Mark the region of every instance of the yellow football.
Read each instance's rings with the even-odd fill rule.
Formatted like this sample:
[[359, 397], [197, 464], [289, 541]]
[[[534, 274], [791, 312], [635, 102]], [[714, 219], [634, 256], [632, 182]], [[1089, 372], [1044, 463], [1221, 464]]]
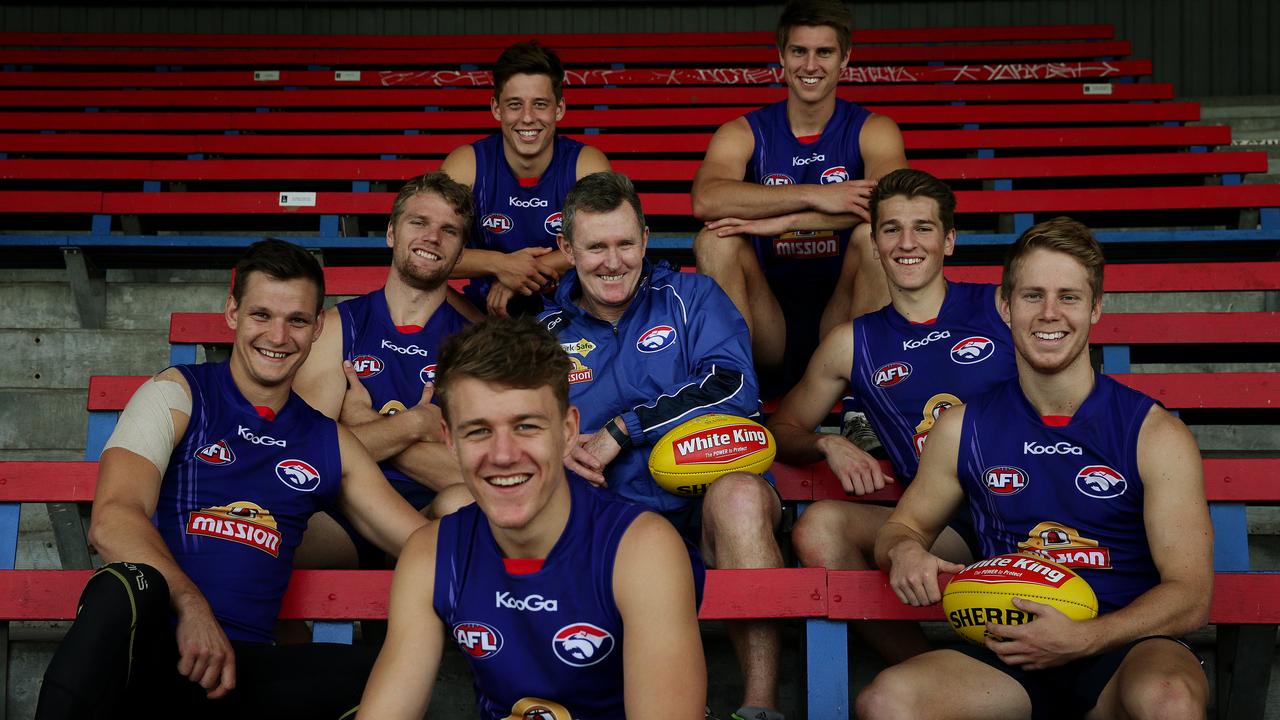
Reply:
[[942, 603], [946, 619], [961, 637], [974, 644], [983, 644], [987, 622], [1009, 625], [1023, 624], [1034, 619], [1034, 615], [1017, 609], [1011, 601], [1016, 597], [1055, 607], [1073, 620], [1093, 619], [1098, 613], [1098, 603], [1095, 593], [1085, 580], [1067, 567], [1042, 557], [1026, 553], [1016, 553], [997, 556], [973, 563], [952, 577], [943, 592]]
[[730, 472], [742, 471], [760, 474], [770, 467], [777, 452], [772, 434], [762, 425], [746, 418], [724, 414], [708, 414], [686, 421], [668, 432], [655, 444], [650, 454], [648, 466], [651, 474], [659, 486], [672, 494], [689, 497], [702, 497], [713, 481]]

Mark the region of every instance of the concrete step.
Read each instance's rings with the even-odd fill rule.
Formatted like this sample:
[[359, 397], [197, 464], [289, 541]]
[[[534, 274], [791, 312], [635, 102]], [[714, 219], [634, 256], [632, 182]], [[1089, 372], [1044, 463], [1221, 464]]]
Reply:
[[8, 451], [9, 459], [38, 459], [52, 455], [72, 454], [59, 459], [80, 459], [85, 445], [86, 415], [86, 393], [84, 387], [63, 389], [26, 389], [0, 388], [0, 446]]
[[[130, 283], [106, 283], [103, 300], [106, 305], [106, 328], [123, 330], [167, 330], [170, 313], [180, 311], [222, 311], [227, 293], [226, 285], [221, 283]], [[71, 286], [64, 280], [26, 282], [0, 282], [0, 328], [72, 329], [80, 327], [80, 319], [76, 311]]]
[[0, 367], [0, 389], [54, 389], [87, 388], [88, 378], [95, 374], [153, 374], [168, 365], [169, 348], [167, 330], [89, 330], [67, 329], [23, 330], [0, 329], [0, 348], [6, 348], [14, 360]]

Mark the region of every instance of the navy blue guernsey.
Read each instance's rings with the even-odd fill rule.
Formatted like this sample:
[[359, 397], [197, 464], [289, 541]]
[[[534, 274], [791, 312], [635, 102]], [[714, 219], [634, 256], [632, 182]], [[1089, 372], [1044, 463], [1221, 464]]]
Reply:
[[[505, 158], [501, 134], [495, 134], [472, 144], [475, 156], [475, 178], [472, 192], [475, 205], [476, 226], [472, 234], [474, 247], [508, 253], [531, 247], [556, 248], [556, 237], [562, 231], [561, 211], [565, 197], [576, 181], [577, 164], [583, 143], [558, 135], [554, 139], [552, 161], [533, 187], [522, 187]], [[473, 279], [466, 289], [466, 295], [483, 308], [493, 276]]]
[[[837, 99], [833, 113], [817, 142], [803, 143], [796, 139], [789, 124], [785, 100], [745, 114], [754, 137], [754, 146], [744, 179], [749, 182], [771, 185], [802, 184], [828, 184], [864, 178], [865, 171], [859, 143], [862, 126], [872, 113], [853, 103]], [[752, 237], [763, 271], [780, 295], [797, 293], [822, 297], [823, 302], [830, 296], [840, 272], [843, 253], [848, 243], [851, 230], [790, 232], [778, 237]]]
[[[471, 323], [444, 301], [420, 331], [405, 333], [396, 328], [391, 318], [383, 288], [368, 294], [342, 302], [336, 306], [342, 321], [342, 358], [351, 362], [373, 402], [373, 408], [381, 414], [391, 414], [408, 409], [419, 402], [425, 383], [434, 381], [438, 350], [446, 338]], [[388, 460], [379, 465], [393, 487], [416, 508], [420, 509], [430, 502], [435, 493], [395, 468]]]
[[280, 605], [290, 577], [293, 557], [311, 515], [334, 504], [341, 487], [341, 463], [335, 422], [313, 409], [293, 393], [271, 422], [261, 417], [235, 386], [227, 363], [176, 366], [191, 388], [192, 408], [188, 427], [173, 452], [162, 481], [154, 518], [157, 528], [176, 561], [205, 596], [228, 639], [272, 643]]
[[1037, 551], [1076, 570], [1096, 591], [1101, 613], [1123, 608], [1160, 581], [1151, 555], [1143, 518], [1143, 484], [1137, 461], [1138, 435], [1154, 400], [1097, 373], [1093, 390], [1065, 427], [1046, 426], [1015, 380], [966, 403], [958, 456], [958, 475], [971, 509], [983, 557], [1018, 551]]
[[853, 361], [850, 378], [854, 404], [866, 413], [893, 464], [896, 477], [905, 484], [914, 478], [927, 433], [942, 412], [1017, 376], [1010, 331], [995, 308], [995, 285], [950, 282], [936, 321], [930, 324], [914, 324], [905, 319], [891, 304], [853, 320]]
[[472, 669], [480, 718], [491, 720], [508, 718], [519, 700], [533, 697], [566, 706], [575, 720], [620, 720], [624, 719], [623, 658], [624, 625], [613, 595], [613, 568], [620, 539], [643, 509], [571, 476], [569, 482], [571, 507], [567, 525], [538, 572], [510, 575], [504, 567], [502, 553], [481, 510], [474, 503], [440, 520], [437, 542], [433, 607]]

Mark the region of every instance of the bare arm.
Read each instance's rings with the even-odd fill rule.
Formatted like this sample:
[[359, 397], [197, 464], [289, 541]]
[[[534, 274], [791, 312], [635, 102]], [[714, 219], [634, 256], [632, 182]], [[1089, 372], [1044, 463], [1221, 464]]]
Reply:
[[473, 146], [469, 143], [460, 146], [451, 151], [441, 165], [440, 171], [445, 172], [453, 180], [470, 188], [474, 185], [476, 170], [476, 160]]
[[963, 500], [963, 491], [958, 480], [957, 463], [964, 405], [950, 409], [940, 417], [929, 434], [916, 476], [905, 492], [888, 520], [876, 535], [875, 556], [877, 566], [889, 573], [892, 586], [899, 599], [910, 605], [921, 606], [938, 602], [941, 598], [936, 578], [939, 572], [958, 572], [963, 566], [946, 561], [928, 552], [950, 516]]
[[592, 146], [586, 145], [580, 150], [575, 170], [575, 179], [579, 180], [585, 176], [599, 172], [606, 172], [612, 170], [611, 165], [604, 153]]
[[444, 625], [433, 609], [434, 581], [438, 525], [430, 524], [415, 532], [406, 545], [393, 577], [389, 602], [389, 617], [387, 637], [365, 687], [357, 718], [372, 718], [394, 720], [420, 720], [426, 713], [442, 655], [445, 633]]
[[398, 555], [410, 535], [426, 522], [393, 488], [357, 439], [344, 426], [338, 425], [338, 432], [343, 474], [338, 507], [351, 521], [358, 532], [388, 554]]
[[[99, 462], [99, 473], [92, 510], [89, 540], [107, 563], [125, 561], [150, 565], [163, 575], [169, 588], [171, 606], [178, 620], [176, 635], [179, 652], [178, 672], [204, 688], [211, 699], [221, 697], [235, 687], [235, 664], [234, 651], [203, 594], [179, 566], [151, 519], [155, 511], [162, 480], [160, 471], [151, 461], [127, 449], [112, 447], [104, 451]], [[179, 441], [187, 429], [189, 415], [171, 410], [175, 438]], [[189, 387], [180, 372], [169, 368], [157, 378], [177, 382], [189, 396]]]
[[897, 169], [909, 167], [905, 156], [904, 142], [900, 130], [894, 121], [887, 116], [876, 114], [866, 120], [860, 133], [859, 142], [864, 165], [866, 179], [875, 181]]
[[442, 441], [415, 442], [392, 459], [393, 465], [420, 484], [437, 491], [454, 484], [462, 482], [461, 472], [455, 456], [450, 452]]
[[341, 316], [335, 307], [324, 311], [324, 319], [321, 334], [313, 344], [306, 360], [294, 378], [292, 389], [312, 407], [328, 417], [337, 420], [341, 413], [347, 385], [342, 366], [342, 336], [344, 329]]
[[688, 552], [675, 530], [662, 517], [645, 512], [635, 520], [623, 537], [618, 549], [613, 576], [614, 596], [624, 624], [624, 699], [627, 717], [655, 717], [689, 720], [701, 720], [704, 715], [707, 679], [705, 661], [698, 626], [694, 584]]

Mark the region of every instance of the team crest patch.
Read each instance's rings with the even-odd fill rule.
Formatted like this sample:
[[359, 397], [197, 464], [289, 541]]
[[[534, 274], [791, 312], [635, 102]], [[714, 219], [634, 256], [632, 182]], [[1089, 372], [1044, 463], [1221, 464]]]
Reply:
[[1084, 495], [1098, 499], [1107, 499], [1117, 497], [1124, 494], [1127, 489], [1127, 481], [1122, 474], [1107, 465], [1091, 465], [1083, 468], [1079, 471], [1075, 479], [1077, 489]]
[[436, 365], [435, 363], [424, 366], [420, 372], [420, 378], [424, 385], [430, 383], [434, 383], [435, 379]]
[[544, 229], [549, 235], [556, 236], [560, 235], [562, 231], [562, 213], [559, 211], [549, 214], [544, 222]]
[[565, 626], [553, 636], [553, 649], [557, 657], [566, 664], [576, 667], [585, 667], [593, 665], [605, 659], [614, 649], [615, 639], [608, 631], [588, 623], [576, 623]]
[[224, 440], [219, 440], [218, 442], [210, 444], [200, 448], [195, 452], [194, 457], [198, 460], [207, 464], [218, 466], [223, 465], [229, 465], [235, 461], [235, 456], [228, 443]]
[[975, 364], [985, 360], [994, 354], [996, 344], [988, 338], [980, 336], [970, 336], [956, 343], [950, 350], [951, 359], [958, 364]]
[[453, 628], [453, 634], [455, 641], [461, 650], [476, 659], [484, 659], [495, 656], [503, 647], [503, 638], [500, 632], [494, 627], [485, 623], [473, 622], [463, 622], [456, 624]]
[[820, 177], [820, 184], [831, 184], [844, 182], [849, 180], [850, 176], [845, 166], [834, 166], [823, 171]]
[[318, 488], [321, 478], [317, 470], [305, 461], [297, 459], [286, 459], [277, 464], [275, 470], [277, 477], [289, 488], [302, 492], [311, 492]]
[[637, 349], [645, 353], [653, 353], [665, 349], [673, 344], [677, 336], [677, 331], [669, 325], [658, 325], [644, 332], [637, 340]]

